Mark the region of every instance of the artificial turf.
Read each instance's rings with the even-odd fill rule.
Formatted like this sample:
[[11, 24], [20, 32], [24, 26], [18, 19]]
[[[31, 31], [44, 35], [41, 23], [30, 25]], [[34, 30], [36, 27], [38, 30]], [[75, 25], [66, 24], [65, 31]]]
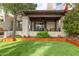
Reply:
[[61, 41], [63, 42], [59, 41], [16, 41], [14, 42], [0, 42], [0, 55], [3, 56], [79, 56], [79, 47], [76, 46], [67, 42]]

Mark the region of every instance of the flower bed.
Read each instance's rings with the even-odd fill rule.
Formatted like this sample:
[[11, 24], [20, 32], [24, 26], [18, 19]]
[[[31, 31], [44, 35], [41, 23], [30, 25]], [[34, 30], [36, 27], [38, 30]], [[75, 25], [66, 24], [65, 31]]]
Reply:
[[65, 38], [23, 38], [23, 40], [27, 40], [38, 41], [65, 41], [67, 39]]
[[6, 42], [12, 42], [14, 40], [11, 38], [5, 38], [1, 41]]
[[[17, 42], [18, 40], [22, 40], [33, 41], [66, 41], [66, 38], [16, 38]], [[11, 38], [6, 38], [2, 40], [4, 41], [2, 42], [10, 42], [14, 40]]]

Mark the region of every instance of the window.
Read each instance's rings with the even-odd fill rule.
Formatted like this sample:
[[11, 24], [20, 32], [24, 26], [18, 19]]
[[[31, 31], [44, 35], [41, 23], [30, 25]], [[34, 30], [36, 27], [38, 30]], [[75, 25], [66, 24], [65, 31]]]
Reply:
[[44, 31], [45, 26], [44, 22], [35, 22], [34, 27], [35, 29], [33, 30], [38, 31]]
[[63, 8], [63, 4], [61, 3], [56, 3], [56, 10], [62, 10]]
[[3, 19], [0, 19], [0, 22], [3, 22]]
[[22, 20], [18, 20], [17, 23], [16, 29], [19, 31], [23, 30], [22, 29]]
[[[17, 20], [16, 25], [16, 29], [17, 31], [21, 31], [22, 29], [22, 20]], [[12, 32], [13, 28], [13, 21], [11, 21], [11, 25], [10, 29]]]
[[0, 28], [0, 35], [3, 35], [4, 33], [4, 32], [3, 28]]

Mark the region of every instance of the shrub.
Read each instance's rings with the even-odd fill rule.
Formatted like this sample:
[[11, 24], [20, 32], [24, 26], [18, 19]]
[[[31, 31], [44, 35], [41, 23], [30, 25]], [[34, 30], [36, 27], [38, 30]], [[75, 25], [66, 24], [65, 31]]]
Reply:
[[73, 11], [69, 12], [65, 15], [63, 22], [64, 24], [63, 23], [64, 26], [63, 27], [65, 31], [65, 32], [70, 33], [74, 33], [79, 34], [79, 12], [75, 11], [71, 12]]
[[21, 35], [17, 35], [14, 37], [18, 38], [22, 38], [22, 36]]
[[48, 33], [49, 32], [43, 31], [42, 32], [38, 32], [36, 36], [37, 37], [41, 38], [45, 38], [50, 37]]
[[67, 13], [64, 18], [63, 23], [63, 27], [66, 33], [68, 33], [68, 37], [72, 38], [73, 39], [77, 39], [75, 38], [79, 39], [79, 12], [77, 11], [71, 11]]

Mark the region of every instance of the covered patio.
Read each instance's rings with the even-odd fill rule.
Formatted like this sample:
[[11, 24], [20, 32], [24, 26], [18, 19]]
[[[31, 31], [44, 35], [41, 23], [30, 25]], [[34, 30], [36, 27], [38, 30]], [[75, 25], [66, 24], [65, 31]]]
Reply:
[[36, 36], [36, 34], [40, 31], [49, 31], [47, 32], [51, 35], [50, 36], [54, 37], [63, 36], [61, 37], [65, 36], [65, 35], [62, 28], [62, 23], [61, 22], [63, 17], [65, 13], [63, 10], [57, 11], [59, 10], [52, 10], [54, 11], [50, 10], [37, 10], [33, 11], [23, 11], [23, 14], [22, 23], [23, 21], [22, 26], [22, 31], [23, 35], [28, 36]]

